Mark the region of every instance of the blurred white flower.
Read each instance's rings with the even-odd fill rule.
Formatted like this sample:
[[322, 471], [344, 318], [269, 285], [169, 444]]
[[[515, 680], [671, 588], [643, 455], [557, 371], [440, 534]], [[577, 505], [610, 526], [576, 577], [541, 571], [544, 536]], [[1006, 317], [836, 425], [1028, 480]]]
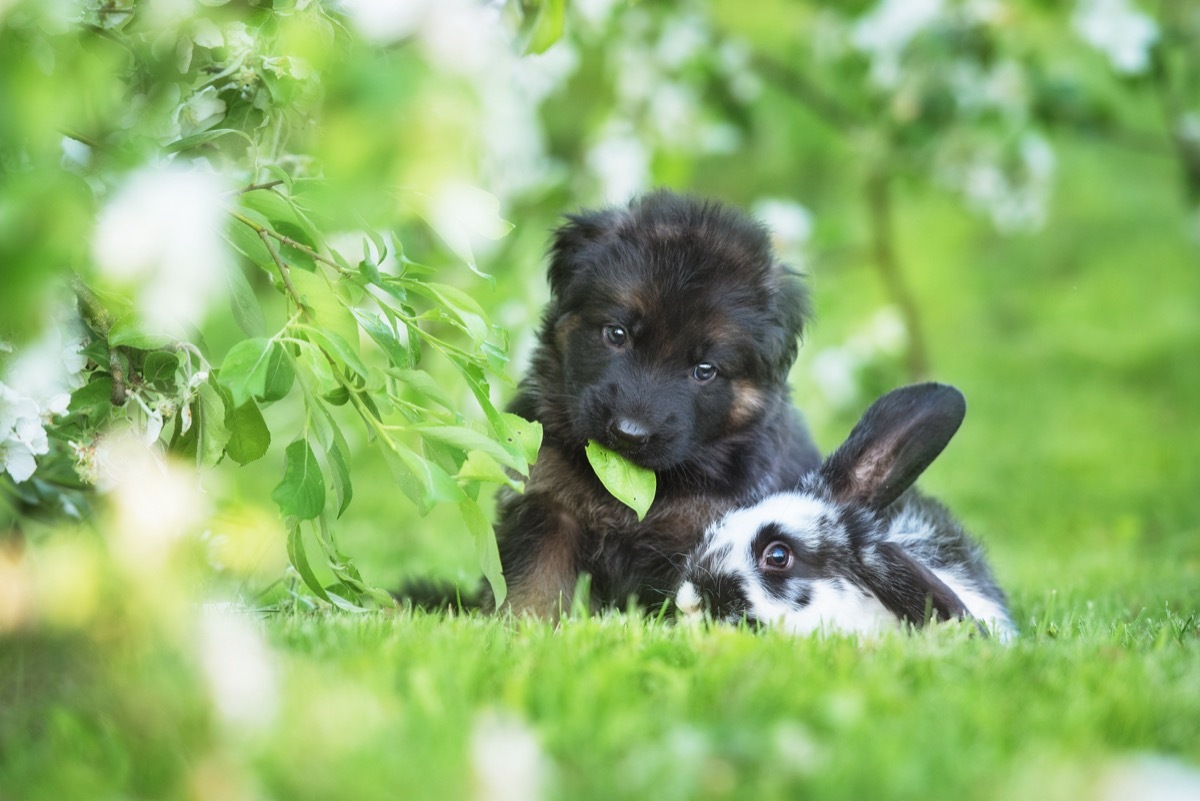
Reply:
[[0, 383], [0, 472], [7, 472], [15, 482], [20, 483], [29, 479], [36, 469], [36, 456], [46, 454], [49, 449], [48, 437], [45, 431], [42, 413], [37, 403], [31, 398], [19, 393], [4, 383]]
[[813, 357], [810, 368], [813, 382], [834, 407], [847, 407], [858, 400], [860, 375], [864, 368], [884, 357], [891, 357], [901, 352], [908, 342], [908, 332], [900, 315], [894, 307], [888, 306], [880, 309], [858, 330], [848, 337], [842, 345], [821, 350]]
[[225, 221], [223, 192], [227, 189], [216, 176], [167, 168], [147, 168], [132, 175], [100, 212], [91, 246], [98, 268], [114, 283], [133, 295], [139, 317], [150, 329], [183, 338], [187, 327], [199, 324], [210, 304], [225, 292], [225, 272], [231, 260], [221, 236]]
[[474, 772], [475, 801], [536, 801], [544, 797], [549, 763], [533, 730], [522, 720], [510, 714], [492, 712], [482, 714], [476, 719], [471, 736], [471, 764]]
[[782, 259], [795, 268], [801, 268], [805, 261], [805, 249], [812, 235], [814, 224], [812, 214], [806, 207], [789, 199], [777, 198], [765, 198], [756, 202], [752, 208], [753, 214], [767, 226], [771, 233], [775, 249]]
[[878, 86], [885, 89], [894, 88], [900, 77], [900, 64], [903, 52], [913, 39], [932, 24], [943, 10], [944, 0], [880, 0], [874, 9], [858, 20], [851, 33], [851, 40], [854, 46], [871, 58], [870, 79]]
[[123, 561], [141, 572], [163, 563], [183, 537], [198, 530], [208, 518], [211, 508], [199, 485], [199, 478], [194, 469], [167, 459], [156, 446], [147, 443], [138, 432], [127, 430], [107, 434], [94, 444], [90, 453], [81, 446], [76, 452], [89, 460], [88, 468], [95, 473], [95, 487], [110, 498], [116, 519], [110, 530], [114, 532], [114, 550]]
[[617, 4], [618, 0], [573, 0], [572, 7], [588, 25], [598, 29], [608, 22], [612, 14], [613, 9]]
[[360, 34], [367, 40], [382, 43], [393, 42], [411, 35], [415, 31], [428, 7], [432, 4], [432, 0], [341, 0], [340, 5]]
[[181, 136], [190, 136], [207, 130], [213, 127], [224, 118], [227, 109], [225, 101], [218, 97], [217, 90], [214, 86], [208, 86], [193, 95], [176, 109], [176, 116]]
[[496, 197], [485, 191], [461, 182], [449, 181], [442, 185], [430, 200], [425, 213], [428, 221], [456, 255], [470, 264], [474, 264], [474, 252], [487, 241], [495, 241], [507, 235], [513, 226], [499, 216], [499, 203]]
[[491, 71], [496, 63], [514, 57], [501, 20], [499, 9], [480, 5], [472, 0], [438, 0], [428, 5], [428, 11], [420, 30], [421, 43], [431, 62], [449, 72], [479, 76]]
[[857, 373], [860, 368], [860, 363], [857, 357], [843, 347], [831, 347], [819, 351], [813, 358], [811, 368], [812, 379], [820, 391], [831, 404], [840, 407], [847, 406], [857, 399], [858, 391]]
[[1200, 770], [1176, 758], [1155, 754], [1143, 754], [1117, 761], [1102, 772], [1096, 797], [1100, 801], [1125, 801], [1132, 798], [1141, 801], [1190, 801], [1200, 797]]
[[645, 146], [637, 136], [624, 124], [609, 130], [586, 154], [587, 167], [599, 181], [603, 198], [609, 202], [622, 203], [648, 186], [650, 178], [650, 158]]
[[205, 606], [200, 619], [198, 651], [211, 698], [218, 718], [232, 729], [254, 732], [264, 729], [274, 720], [278, 707], [277, 670], [272, 652], [264, 637], [260, 624], [246, 613], [229, 606], [209, 604]]
[[822, 768], [828, 760], [828, 749], [814, 733], [798, 721], [785, 720], [776, 725], [772, 731], [771, 746], [779, 764], [788, 771], [798, 775], [812, 775]]
[[1079, 0], [1072, 18], [1073, 27], [1088, 44], [1105, 54], [1116, 71], [1125, 74], [1139, 74], [1145, 72], [1149, 65], [1149, 50], [1158, 41], [1160, 33], [1157, 23], [1148, 15], [1134, 7], [1128, 0]]
[[579, 57], [577, 52], [568, 42], [561, 42], [544, 53], [518, 57], [509, 52], [475, 80], [480, 106], [479, 128], [487, 133], [481, 139], [480, 182], [505, 202], [516, 195], [544, 185], [553, 179], [555, 165], [547, 154], [544, 130], [539, 115], [539, 109], [544, 100], [564, 85], [567, 79], [577, 68]]
[[711, 33], [703, 18], [693, 13], [686, 13], [670, 17], [665, 24], [655, 50], [658, 61], [668, 69], [677, 70], [709, 47], [711, 37]]
[[970, 207], [990, 216], [997, 229], [1004, 232], [1030, 231], [1040, 228], [1045, 222], [1049, 197], [1052, 186], [1056, 162], [1053, 150], [1045, 139], [1035, 133], [1029, 132], [1022, 136], [1016, 150], [1016, 164], [1005, 171], [999, 159], [983, 152], [965, 166], [961, 178], [961, 187]]

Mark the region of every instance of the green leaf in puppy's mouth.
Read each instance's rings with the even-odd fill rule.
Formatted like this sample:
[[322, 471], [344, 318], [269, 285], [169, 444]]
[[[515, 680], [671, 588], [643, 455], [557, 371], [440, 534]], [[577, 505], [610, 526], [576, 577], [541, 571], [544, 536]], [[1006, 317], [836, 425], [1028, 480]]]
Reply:
[[597, 476], [609, 492], [616, 498], [634, 510], [639, 521], [643, 520], [654, 499], [656, 491], [656, 474], [651, 470], [635, 464], [618, 453], [607, 448], [594, 440], [589, 440], [586, 449], [587, 458]]

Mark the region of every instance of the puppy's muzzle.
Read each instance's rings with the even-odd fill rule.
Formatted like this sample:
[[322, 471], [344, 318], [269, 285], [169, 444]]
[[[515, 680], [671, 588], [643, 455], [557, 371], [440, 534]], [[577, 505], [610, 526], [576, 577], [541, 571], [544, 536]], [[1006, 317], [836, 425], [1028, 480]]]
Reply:
[[648, 443], [651, 437], [651, 432], [642, 424], [628, 417], [618, 417], [611, 422], [608, 429], [608, 433], [615, 450], [624, 453], [634, 452], [643, 447]]

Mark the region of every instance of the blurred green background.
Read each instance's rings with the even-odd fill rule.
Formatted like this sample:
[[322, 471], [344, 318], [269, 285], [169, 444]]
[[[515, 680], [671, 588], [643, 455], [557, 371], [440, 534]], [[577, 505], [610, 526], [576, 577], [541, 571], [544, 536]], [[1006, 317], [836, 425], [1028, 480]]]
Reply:
[[[368, 230], [395, 235], [405, 255], [474, 299], [509, 338], [509, 378], [520, 378], [545, 298], [544, 247], [563, 213], [614, 202], [659, 185], [717, 198], [756, 213], [772, 230], [782, 257], [809, 277], [816, 315], [793, 373], [794, 394], [824, 450], [835, 447], [874, 396], [912, 379], [932, 378], [960, 386], [969, 401], [967, 423], [921, 483], [948, 503], [988, 547], [1026, 639], [1009, 651], [945, 634], [860, 648], [840, 639], [800, 643], [743, 632], [686, 633], [633, 619], [565, 622], [561, 628], [403, 613], [386, 619], [307, 615], [271, 494], [283, 471], [283, 449], [307, 418], [296, 393], [263, 410], [273, 443], [261, 462], [181, 469], [180, 493], [203, 501], [157, 551], [129, 550], [140, 495], [94, 491], [72, 471], [81, 462], [42, 405], [49, 442], [28, 482], [0, 471], [0, 798], [787, 797], [1129, 797], [1161, 787], [1200, 788], [1200, 459], [1200, 7], [1180, 1], [886, 0], [879, 2], [376, 2], [0, 1], [0, 334], [1, 454], [10, 466], [30, 441], [16, 430], [21, 356], [67, 338], [62, 286], [74, 274], [106, 294], [140, 303], [146, 286], [192, 297], [193, 339], [215, 366], [245, 334], [223, 288], [189, 283], [173, 249], [144, 271], [122, 272], [103, 244], [111, 231], [166, 232], [145, 247], [182, 242], [206, 209], [158, 204], [120, 229], [110, 212], [139, 177], [176, 169], [215, 180], [220, 192], [278, 180], [304, 201], [327, 247], [355, 260]], [[352, 455], [355, 498], [336, 526], [339, 547], [377, 587], [418, 576], [477, 582], [478, 551], [453, 504], [421, 516], [397, 488], [359, 419], [337, 407]], [[269, 333], [288, 321], [279, 283], [223, 243], [217, 256], [249, 281]], [[469, 421], [482, 415], [450, 363], [423, 362]], [[228, 602], [283, 607], [265, 624], [211, 607]], [[527, 771], [491, 773], [490, 758]], [[513, 391], [492, 381], [497, 404]], [[218, 235], [236, 226], [218, 211]]]

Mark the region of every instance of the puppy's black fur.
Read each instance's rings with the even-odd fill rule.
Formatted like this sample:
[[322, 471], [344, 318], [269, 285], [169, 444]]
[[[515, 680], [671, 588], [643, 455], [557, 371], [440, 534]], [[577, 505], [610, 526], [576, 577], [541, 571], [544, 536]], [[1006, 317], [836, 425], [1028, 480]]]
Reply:
[[[662, 602], [678, 584], [681, 563], [706, 528], [730, 508], [754, 502], [767, 493], [795, 488], [803, 474], [819, 466], [820, 456], [789, 397], [787, 378], [807, 316], [807, 296], [799, 278], [778, 264], [763, 226], [727, 206], [659, 191], [620, 207], [571, 215], [553, 236], [549, 274], [551, 293], [531, 369], [510, 409], [544, 425], [544, 442], [523, 496], [505, 490], [499, 498], [498, 543], [509, 592], [505, 607], [550, 616], [571, 598], [579, 576], [590, 573], [593, 607]], [[605, 491], [587, 462], [584, 448], [592, 438], [657, 473], [658, 494], [644, 521]]]

